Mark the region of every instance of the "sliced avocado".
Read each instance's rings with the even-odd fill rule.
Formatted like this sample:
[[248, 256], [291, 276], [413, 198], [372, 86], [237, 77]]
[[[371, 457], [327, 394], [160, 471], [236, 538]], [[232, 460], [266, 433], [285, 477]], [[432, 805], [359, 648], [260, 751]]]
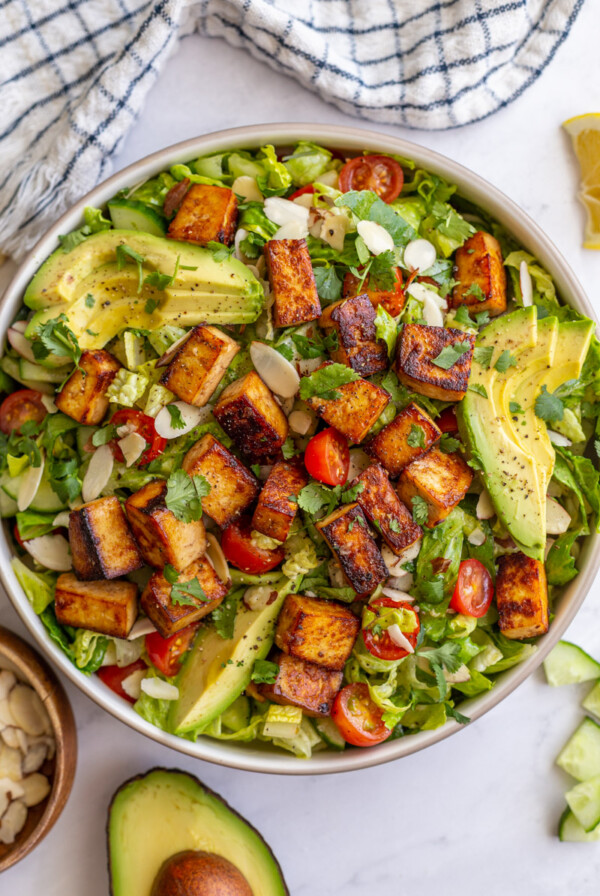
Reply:
[[[246, 879], [255, 896], [290, 896], [277, 860], [261, 835], [223, 800], [194, 777], [184, 772], [156, 768], [122, 785], [114, 796], [109, 809], [108, 833], [109, 870], [112, 896], [151, 896], [154, 880], [166, 860], [185, 850], [199, 850], [224, 857], [236, 866]], [[230, 891], [225, 888], [219, 891], [229, 895]]]

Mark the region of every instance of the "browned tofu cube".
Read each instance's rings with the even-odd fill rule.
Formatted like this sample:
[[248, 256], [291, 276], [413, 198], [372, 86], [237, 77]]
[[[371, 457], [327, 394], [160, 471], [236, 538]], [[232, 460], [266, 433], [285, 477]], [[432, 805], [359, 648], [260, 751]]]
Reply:
[[137, 585], [127, 581], [79, 581], [73, 573], [64, 573], [59, 576], [56, 583], [55, 598], [55, 611], [58, 622], [63, 625], [87, 629], [117, 638], [126, 639], [137, 617]]
[[280, 667], [275, 683], [258, 685], [258, 690], [262, 696], [275, 703], [301, 707], [306, 716], [318, 717], [330, 715], [334, 700], [342, 684], [343, 672], [326, 668], [285, 653], [279, 653], [271, 659]]
[[412, 512], [413, 506], [413, 499], [416, 495], [427, 502], [429, 512], [427, 526], [431, 528], [444, 519], [465, 495], [473, 479], [473, 473], [471, 469], [459, 454], [453, 453], [446, 454], [435, 446], [405, 468], [400, 477], [397, 488], [400, 499]]
[[79, 363], [79, 368], [74, 371], [55, 398], [55, 403], [59, 410], [84, 425], [96, 425], [100, 423], [108, 410], [109, 400], [106, 395], [108, 389], [121, 365], [110, 353], [103, 350], [89, 350], [82, 353]]
[[221, 527], [225, 527], [237, 517], [254, 501], [260, 490], [260, 484], [251, 472], [214, 437], [210, 434], [206, 434], [187, 451], [181, 467], [191, 476], [202, 475], [207, 479], [211, 487], [210, 493], [202, 499], [203, 511]]
[[376, 436], [365, 445], [365, 451], [382, 465], [393, 478], [399, 476], [402, 469], [434, 445], [441, 436], [441, 431], [427, 413], [412, 402], [406, 407], [388, 424], [382, 428]]
[[395, 290], [380, 290], [368, 276], [364, 284], [360, 279], [350, 272], [347, 272], [344, 278], [342, 290], [342, 296], [345, 298], [356, 295], [360, 292], [366, 292], [371, 302], [376, 309], [379, 304], [393, 317], [397, 317], [403, 309], [406, 301], [406, 294], [402, 288], [402, 274], [400, 269], [396, 267], [395, 276], [397, 283]]
[[185, 523], [180, 520], [166, 507], [165, 498], [168, 484], [163, 480], [157, 480], [149, 483], [140, 490], [129, 497], [125, 503], [125, 510], [130, 526], [143, 558], [148, 564], [156, 568], [163, 568], [167, 563], [179, 570], [183, 570], [206, 551], [206, 538], [204, 525], [201, 520]]
[[141, 567], [143, 562], [118, 498], [113, 496], [96, 499], [70, 512], [69, 521], [69, 537], [74, 571], [80, 579], [86, 580], [113, 579], [127, 574]]
[[495, 237], [488, 233], [480, 231], [471, 236], [456, 252], [455, 257], [454, 277], [458, 281], [453, 290], [449, 303], [454, 309], [461, 305], [472, 306], [476, 313], [487, 311], [492, 318], [506, 311], [507, 304], [506, 291], [506, 274], [500, 245]]
[[237, 199], [232, 190], [221, 186], [198, 184], [194, 184], [188, 190], [178, 211], [168, 228], [168, 236], [174, 239], [204, 245], [212, 241], [229, 245], [233, 242], [237, 221]]
[[207, 558], [203, 557], [196, 560], [180, 573], [178, 583], [185, 583], [196, 579], [207, 597], [205, 601], [185, 593], [185, 597], [194, 603], [180, 603], [172, 599], [172, 586], [165, 578], [162, 572], [158, 571], [152, 575], [143, 592], [140, 601], [140, 606], [163, 637], [167, 638], [212, 612], [222, 601], [228, 592], [229, 586], [220, 580]]
[[364, 439], [390, 400], [390, 395], [382, 388], [363, 379], [335, 387], [340, 397], [333, 399], [325, 399], [319, 396], [314, 396], [307, 399], [307, 403], [323, 420], [343, 434], [353, 443], [359, 443]]
[[322, 313], [310, 257], [305, 239], [298, 240], [286, 239], [284, 240], [270, 240], [265, 244], [264, 253], [273, 299], [273, 320], [275, 328], [296, 325], [317, 319]]
[[287, 538], [298, 509], [296, 498], [300, 491], [308, 483], [308, 476], [301, 463], [294, 461], [283, 461], [275, 464], [268, 477], [260, 494], [252, 520], [252, 528], [263, 534], [283, 542]]
[[[455, 328], [434, 327], [417, 324], [406, 324], [398, 340], [395, 367], [399, 380], [407, 386], [428, 397], [445, 401], [457, 401], [463, 398], [467, 391], [470, 373], [475, 336]], [[444, 349], [459, 347], [468, 344], [468, 350], [461, 354], [448, 369], [435, 363]]]
[[303, 660], [334, 670], [342, 670], [351, 652], [360, 628], [360, 622], [348, 608], [334, 602], [298, 595], [288, 595], [285, 600], [277, 622], [275, 641], [278, 647], [286, 653]]
[[534, 637], [546, 633], [549, 625], [547, 584], [544, 563], [531, 558], [520, 552], [502, 555], [498, 559], [498, 572], [496, 580], [496, 598], [498, 613], [498, 623], [500, 630], [507, 638], [520, 640]]
[[228, 366], [240, 347], [236, 341], [215, 327], [201, 325], [194, 328], [188, 337], [176, 352], [159, 381], [180, 399], [190, 404], [200, 407], [206, 404], [219, 384]]
[[375, 309], [367, 294], [364, 294], [341, 300], [327, 307], [319, 319], [319, 326], [327, 332], [336, 332], [338, 348], [330, 352], [332, 359], [350, 367], [362, 376], [367, 377], [387, 369], [388, 362], [387, 346], [383, 340], [377, 338], [375, 328]]
[[380, 533], [385, 541], [395, 553], [400, 554], [422, 536], [421, 527], [415, 524], [409, 511], [399, 499], [383, 467], [378, 464], [372, 464], [358, 476], [353, 485], [360, 483], [363, 487], [357, 496], [357, 501], [366, 516]]
[[369, 596], [380, 583], [388, 577], [388, 571], [380, 552], [369, 530], [365, 515], [357, 502], [343, 506], [315, 524], [317, 528], [322, 534], [338, 560], [346, 578], [359, 597]]
[[259, 458], [276, 456], [288, 435], [288, 420], [269, 389], [255, 371], [251, 371], [243, 377], [230, 384], [221, 394], [213, 409], [213, 414], [227, 434], [232, 438], [242, 453], [248, 457]]

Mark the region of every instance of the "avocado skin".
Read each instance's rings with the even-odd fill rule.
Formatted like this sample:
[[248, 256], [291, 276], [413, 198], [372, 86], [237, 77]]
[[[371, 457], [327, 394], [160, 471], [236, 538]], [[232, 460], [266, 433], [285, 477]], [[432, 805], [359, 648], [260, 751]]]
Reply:
[[[153, 767], [146, 772], [132, 777], [124, 782], [114, 793], [108, 808], [107, 831], [108, 870], [110, 896], [151, 896], [151, 890], [137, 893], [131, 891], [125, 892], [117, 887], [113, 874], [114, 858], [114, 848], [122, 849], [123, 845], [120, 841], [115, 848], [111, 841], [111, 829], [116, 825], [114, 817], [128, 800], [141, 787], [162, 781], [169, 783], [183, 785], [195, 790], [199, 804], [205, 804], [209, 809], [209, 816], [215, 817], [215, 813], [220, 813], [231, 827], [230, 836], [236, 829], [244, 831], [248, 841], [248, 847], [252, 854], [263, 867], [257, 873], [260, 890], [256, 889], [257, 881], [248, 880], [250, 885], [257, 896], [290, 896], [290, 892], [284, 878], [281, 867], [271, 848], [259, 832], [239, 813], [234, 809], [218, 794], [209, 788], [193, 775], [178, 769], [169, 769], [161, 767]], [[142, 824], [133, 826], [136, 832], [143, 831], [143, 819]], [[164, 861], [157, 863], [156, 875]], [[151, 853], [149, 860], [155, 858]]]

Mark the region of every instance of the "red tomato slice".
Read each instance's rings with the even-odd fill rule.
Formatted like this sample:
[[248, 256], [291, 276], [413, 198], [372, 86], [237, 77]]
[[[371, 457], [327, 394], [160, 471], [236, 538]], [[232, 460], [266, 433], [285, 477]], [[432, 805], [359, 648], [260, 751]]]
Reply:
[[370, 697], [367, 684], [362, 682], [346, 685], [336, 696], [331, 713], [332, 718], [345, 741], [355, 746], [366, 747], [381, 743], [389, 737], [391, 730], [382, 722], [382, 710], [374, 703]]
[[[116, 426], [133, 425], [135, 429], [146, 441], [148, 445], [137, 462], [140, 465], [148, 464], [162, 453], [168, 441], [156, 433], [153, 418], [144, 414], [138, 410], [130, 408], [122, 408], [113, 415], [110, 422]], [[116, 440], [111, 443], [115, 459], [121, 463], [124, 459], [122, 452]]]
[[339, 189], [343, 192], [354, 190], [372, 190], [384, 201], [389, 203], [396, 199], [401, 192], [404, 180], [403, 170], [399, 163], [390, 157], [379, 155], [368, 155], [354, 158], [347, 162], [342, 168], [339, 175]]
[[149, 633], [145, 639], [145, 645], [148, 656], [153, 665], [163, 674], [168, 677], [176, 675], [179, 670], [183, 656], [191, 646], [198, 628], [196, 623], [187, 627], [167, 638], [162, 637], [158, 632]]
[[347, 479], [349, 469], [350, 457], [347, 439], [334, 428], [331, 427], [321, 431], [311, 438], [305, 450], [304, 462], [307, 470], [314, 479], [331, 486], [344, 484]]
[[314, 194], [315, 188], [313, 184], [310, 184], [300, 188], [296, 191], [290, 196], [287, 198], [291, 201], [300, 196], [308, 194]]
[[[371, 654], [381, 659], [391, 661], [401, 659], [410, 652], [395, 643], [385, 629], [381, 634], [374, 634], [371, 629], [363, 629], [362, 634], [365, 645]], [[399, 602], [387, 597], [381, 597], [374, 600], [369, 604], [369, 608], [375, 611], [377, 607], [388, 607], [412, 611], [416, 619], [417, 627], [413, 632], [406, 632], [405, 636], [414, 650], [416, 645], [420, 629], [420, 622], [418, 614], [410, 603], [405, 601]]]
[[0, 406], [0, 429], [3, 433], [8, 434], [15, 430], [19, 430], [26, 422], [33, 421], [40, 423], [45, 419], [47, 412], [42, 401], [42, 394], [35, 390], [21, 389], [7, 396]]
[[258, 547], [251, 540], [252, 527], [250, 517], [240, 517], [225, 528], [222, 534], [221, 546], [227, 560], [237, 568], [251, 574], [260, 574], [272, 570], [283, 561], [285, 554], [283, 547], [271, 550]]
[[98, 669], [97, 674], [104, 684], [120, 697], [133, 704], [137, 701], [131, 697], [122, 689], [122, 682], [135, 671], [146, 669], [147, 665], [141, 658], [124, 667], [113, 665], [105, 666]]
[[447, 407], [434, 421], [442, 433], [458, 433], [458, 426], [454, 407]]
[[459, 568], [458, 577], [453, 596], [450, 602], [450, 607], [459, 613], [477, 618], [485, 615], [492, 601], [494, 593], [494, 585], [490, 574], [484, 565], [478, 560], [473, 558], [462, 561]]
[[396, 267], [395, 275], [396, 285], [393, 290], [382, 290], [370, 284], [370, 278], [360, 287], [360, 280], [354, 274], [347, 272], [344, 278], [343, 287], [343, 297], [358, 295], [359, 287], [362, 293], [366, 292], [375, 308], [381, 304], [391, 316], [396, 317], [402, 310], [406, 301], [406, 296], [403, 286], [402, 270]]

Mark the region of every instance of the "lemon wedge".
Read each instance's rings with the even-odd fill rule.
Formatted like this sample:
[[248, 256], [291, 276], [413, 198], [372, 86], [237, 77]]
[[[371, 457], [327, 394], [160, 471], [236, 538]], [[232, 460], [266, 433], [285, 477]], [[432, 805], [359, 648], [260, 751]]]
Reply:
[[584, 248], [600, 250], [600, 113], [590, 113], [567, 119], [562, 126], [572, 139], [573, 147], [579, 162], [581, 175], [580, 189], [578, 196], [587, 211], [587, 218], [584, 239]]

